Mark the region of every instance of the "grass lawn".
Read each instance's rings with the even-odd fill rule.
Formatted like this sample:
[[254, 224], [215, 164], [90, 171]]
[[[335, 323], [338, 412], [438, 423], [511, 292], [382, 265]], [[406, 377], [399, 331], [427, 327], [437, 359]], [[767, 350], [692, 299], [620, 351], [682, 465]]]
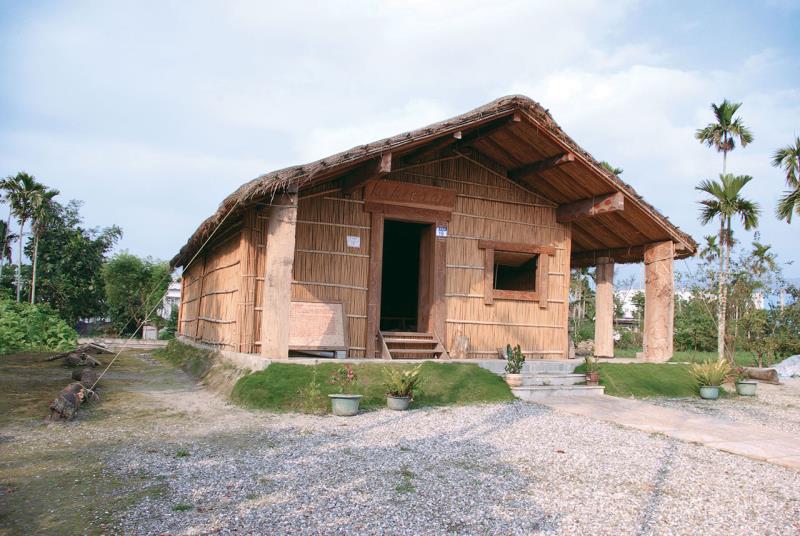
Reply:
[[[702, 362], [706, 360], [716, 361], [717, 357], [717, 351], [709, 352], [688, 350], [690, 351], [675, 351], [673, 356], [669, 361], [674, 363], [697, 362]], [[745, 366], [753, 366], [753, 357], [751, 353], [746, 351], [737, 351], [735, 355], [735, 360], [738, 365]], [[620, 349], [616, 348], [614, 352], [616, 357], [635, 358], [637, 352], [641, 352], [642, 348], [630, 348]]]
[[[600, 383], [605, 386], [605, 394], [612, 396], [641, 398], [660, 397], [676, 398], [681, 397], [691, 397], [697, 394], [693, 381], [689, 374], [689, 366], [684, 364], [632, 363], [628, 364], [618, 363], [601, 363], [600, 368]], [[577, 368], [576, 372], [584, 372], [586, 366], [582, 365]]]
[[[337, 392], [329, 382], [331, 375], [343, 365], [336, 363], [325, 363], [312, 366], [287, 363], [273, 363], [266, 369], [243, 377], [236, 383], [231, 396], [233, 400], [244, 407], [277, 411], [300, 411], [321, 413], [329, 411], [330, 403], [327, 395]], [[426, 362], [422, 365], [422, 384], [413, 402], [413, 407], [512, 401], [514, 397], [506, 383], [501, 377], [473, 364], [453, 364]], [[351, 389], [354, 393], [363, 395], [360, 408], [369, 409], [385, 407], [384, 370], [390, 367], [413, 368], [416, 364], [390, 365], [368, 363], [352, 365], [357, 377], [357, 384]], [[316, 381], [316, 390], [309, 387]]]

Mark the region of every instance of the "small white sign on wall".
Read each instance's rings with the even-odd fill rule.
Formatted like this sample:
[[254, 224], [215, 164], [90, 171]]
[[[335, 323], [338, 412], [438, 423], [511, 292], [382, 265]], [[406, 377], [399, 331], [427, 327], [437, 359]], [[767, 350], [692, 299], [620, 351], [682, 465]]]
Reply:
[[446, 226], [437, 226], [436, 229], [436, 237], [447, 237], [448, 235], [448, 227]]
[[350, 248], [360, 248], [361, 246], [361, 240], [360, 236], [350, 236], [348, 235], [346, 241], [347, 239], [347, 246]]

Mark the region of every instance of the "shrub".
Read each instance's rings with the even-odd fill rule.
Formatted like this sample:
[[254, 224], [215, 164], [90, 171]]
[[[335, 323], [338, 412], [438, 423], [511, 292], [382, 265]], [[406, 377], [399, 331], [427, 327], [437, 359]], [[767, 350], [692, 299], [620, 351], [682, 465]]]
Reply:
[[387, 396], [398, 397], [413, 397], [414, 392], [419, 385], [422, 379], [421, 374], [421, 364], [409, 370], [404, 370], [398, 367], [388, 368], [384, 371], [386, 392]]
[[726, 360], [716, 361], [708, 360], [702, 363], [694, 363], [690, 365], [690, 374], [699, 387], [711, 387], [720, 386], [732, 372], [729, 364]]
[[505, 372], [509, 374], [517, 374], [521, 373], [525, 361], [525, 357], [521, 350], [520, 345], [516, 345], [513, 349], [509, 343], [506, 348], [506, 358], [507, 362], [505, 368]]
[[38, 351], [67, 350], [73, 348], [77, 345], [77, 334], [52, 308], [45, 304], [16, 303], [9, 300], [0, 300], [0, 354], [5, 354], [24, 351]]

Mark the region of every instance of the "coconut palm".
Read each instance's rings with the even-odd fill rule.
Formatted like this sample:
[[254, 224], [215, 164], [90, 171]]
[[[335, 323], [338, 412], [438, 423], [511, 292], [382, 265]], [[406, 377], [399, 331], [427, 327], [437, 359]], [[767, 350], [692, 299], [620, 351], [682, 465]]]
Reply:
[[734, 116], [742, 104], [738, 103], [732, 103], [725, 99], [720, 105], [712, 103], [711, 107], [715, 117], [715, 122], [710, 123], [704, 128], [697, 130], [695, 136], [700, 142], [723, 153], [723, 162], [722, 175], [726, 174], [727, 153], [735, 149], [737, 138], [740, 145], [744, 147], [753, 141], [752, 132], [742, 123], [741, 118]]
[[720, 360], [724, 359], [727, 304], [727, 281], [730, 264], [731, 234], [731, 225], [734, 218], [740, 219], [745, 229], [750, 230], [757, 227], [760, 210], [758, 204], [743, 197], [741, 191], [746, 184], [752, 180], [752, 176], [727, 174], [720, 176], [720, 181], [704, 180], [695, 189], [709, 195], [701, 201], [700, 221], [706, 225], [716, 218], [720, 221], [719, 238], [721, 253], [719, 257], [718, 300], [718, 355]]
[[53, 202], [53, 198], [60, 193], [57, 189], [42, 189], [34, 191], [31, 197], [31, 227], [33, 235], [33, 241], [32, 276], [31, 280], [30, 303], [34, 304], [35, 300], [37, 266], [39, 240], [43, 231], [52, 215]]
[[16, 301], [20, 302], [21, 284], [21, 269], [23, 254], [23, 240], [25, 224], [29, 221], [32, 215], [33, 199], [37, 191], [43, 190], [44, 186], [37, 181], [34, 177], [24, 172], [19, 172], [16, 176], [7, 178], [4, 184], [11, 209], [11, 213], [16, 217], [19, 223], [19, 252], [16, 282]]
[[778, 168], [782, 168], [786, 174], [786, 183], [789, 188], [779, 200], [776, 210], [776, 214], [779, 219], [788, 221], [786, 223], [791, 223], [793, 212], [800, 215], [800, 137], [796, 137], [794, 145], [790, 144], [776, 151], [773, 156], [772, 165]]

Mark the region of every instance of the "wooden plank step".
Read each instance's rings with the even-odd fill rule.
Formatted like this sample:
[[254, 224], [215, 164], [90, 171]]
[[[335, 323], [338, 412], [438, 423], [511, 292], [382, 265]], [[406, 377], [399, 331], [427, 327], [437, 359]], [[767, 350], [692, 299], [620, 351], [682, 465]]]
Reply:
[[419, 337], [432, 338], [434, 337], [432, 333], [414, 332], [401, 332], [389, 331], [380, 332], [386, 337], [393, 337], [397, 336], [406, 337], [412, 337], [417, 338]]
[[418, 345], [422, 344], [429, 345], [435, 345], [439, 343], [433, 339], [417, 339], [395, 338], [384, 338], [384, 342], [388, 345], [393, 343], [400, 344], [409, 344]]
[[412, 354], [419, 355], [424, 354], [433, 355], [441, 353], [435, 349], [408, 349], [397, 348], [389, 350], [394, 358], [397, 355], [408, 354]]

